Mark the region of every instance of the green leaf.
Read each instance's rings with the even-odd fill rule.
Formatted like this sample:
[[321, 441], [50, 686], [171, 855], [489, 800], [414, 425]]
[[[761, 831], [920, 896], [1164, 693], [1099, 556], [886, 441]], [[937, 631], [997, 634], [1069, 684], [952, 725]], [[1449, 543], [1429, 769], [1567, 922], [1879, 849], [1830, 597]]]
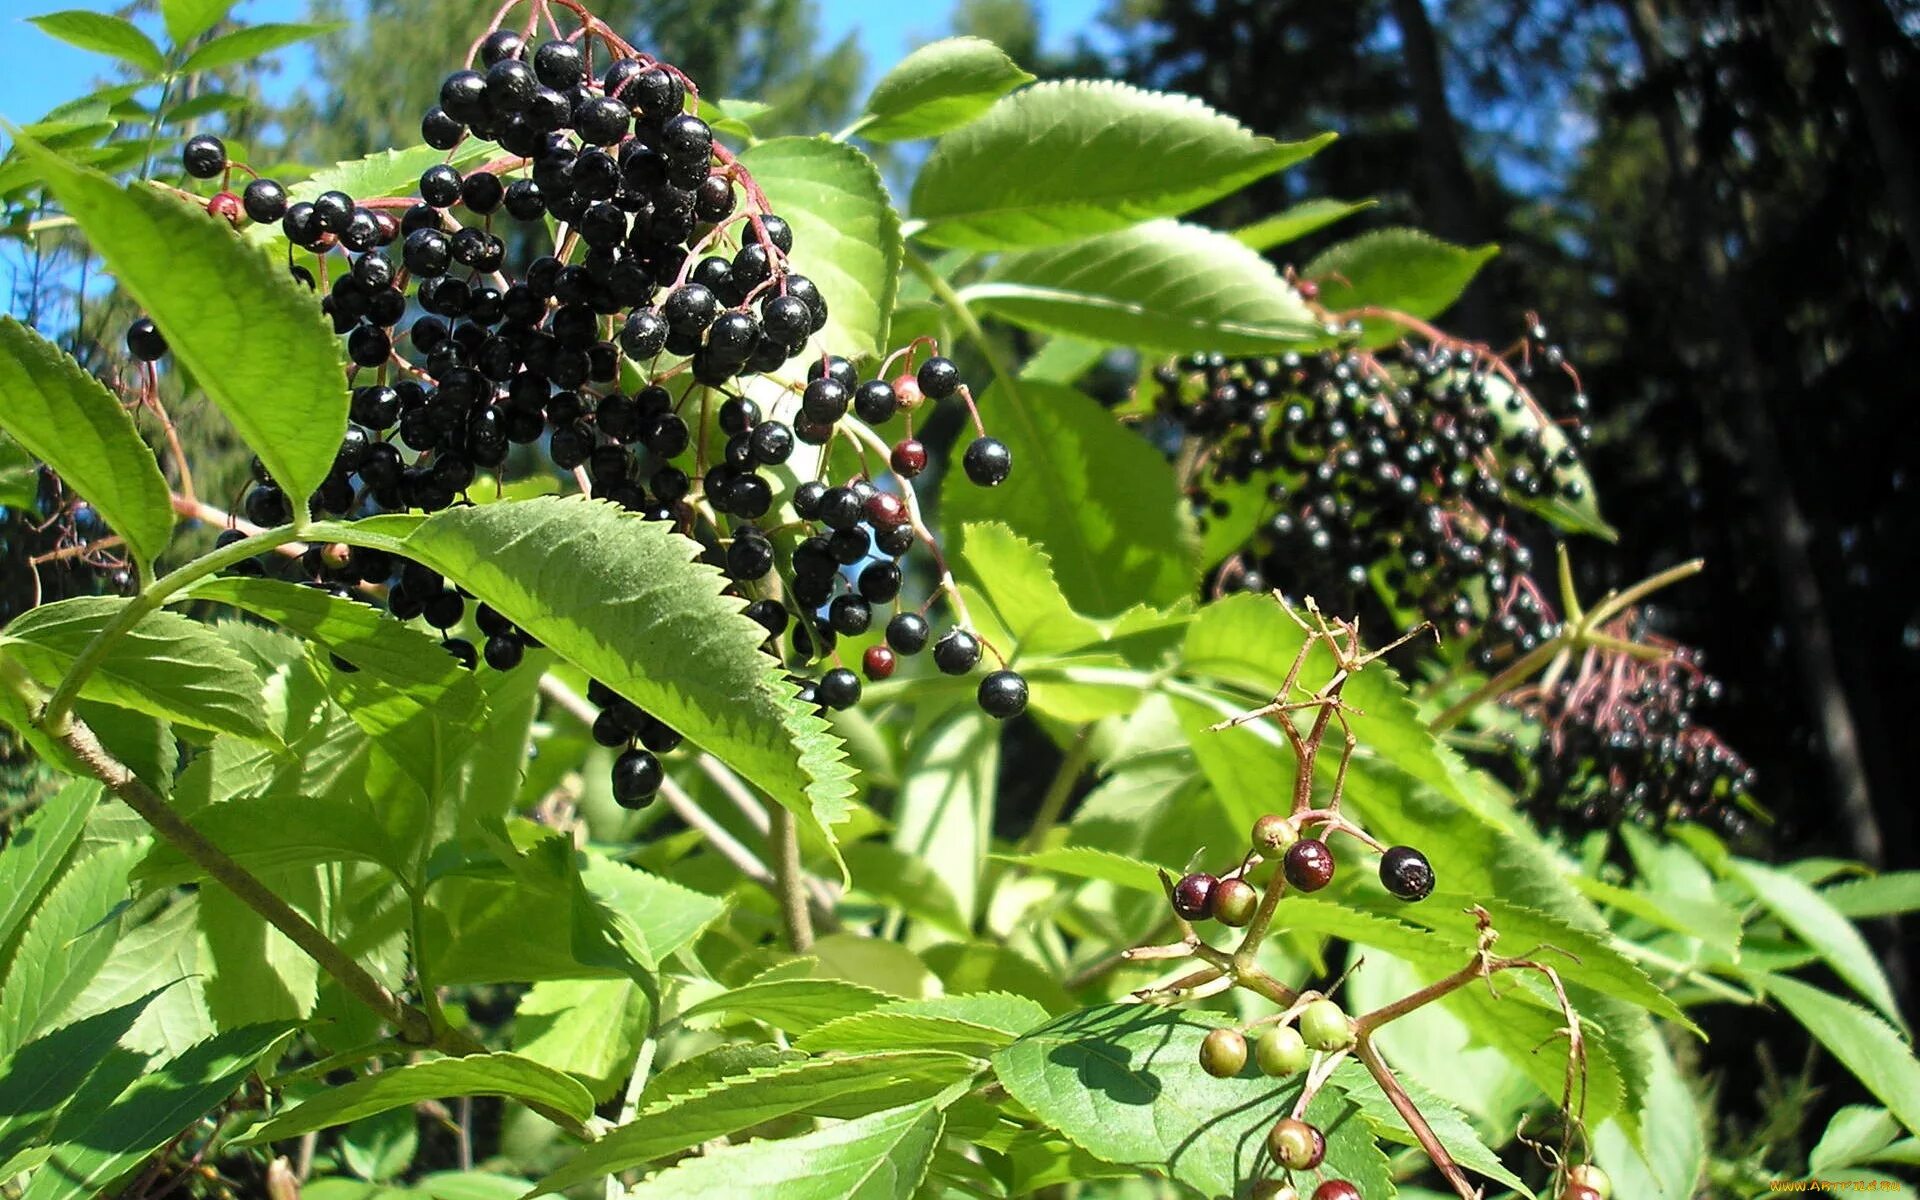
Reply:
[[980, 882], [990, 840], [994, 790], [999, 757], [999, 725], [969, 704], [938, 720], [912, 742], [894, 815], [893, 848], [909, 859], [923, 862], [954, 899], [963, 925], [970, 929], [981, 905]]
[[992, 1053], [1047, 1021], [1049, 1013], [1035, 1001], [1003, 992], [895, 1001], [868, 1011], [839, 1018], [804, 1033], [794, 1044], [800, 1049], [810, 1051], [875, 1052], [901, 1048], [940, 1049], [983, 1055]]
[[906, 853], [880, 842], [865, 842], [843, 847], [843, 855], [854, 884], [848, 903], [858, 903], [863, 894], [889, 906], [897, 908], [911, 918], [958, 937], [969, 936], [971, 925], [950, 888], [923, 856]]
[[756, 143], [740, 156], [776, 212], [789, 221], [795, 234], [791, 266], [814, 281], [829, 301], [829, 319], [817, 337], [818, 347], [852, 358], [878, 356], [888, 347], [888, 324], [895, 301], [904, 246], [899, 222], [877, 168], [857, 149], [824, 137], [783, 137]]
[[791, 1033], [802, 1033], [844, 1015], [878, 1007], [891, 999], [886, 993], [858, 984], [838, 979], [779, 979], [749, 983], [692, 1005], [679, 1014], [682, 1021], [705, 1015], [720, 1013], [757, 1020]]
[[34, 510], [38, 504], [40, 467], [34, 456], [0, 429], [0, 507]]
[[[315, 797], [280, 793], [251, 796], [210, 806], [189, 818], [196, 829], [247, 869], [258, 872], [342, 862], [370, 862], [384, 867], [400, 879], [409, 876], [418, 840], [426, 835], [423, 808], [379, 803], [366, 796], [344, 791]], [[131, 875], [146, 891], [204, 879], [204, 871], [170, 844], [157, 844], [136, 867]]]
[[[223, 888], [206, 888], [198, 896], [198, 924], [203, 941], [205, 981], [204, 994], [207, 1011], [221, 1028], [272, 1020], [302, 1021], [314, 1012], [320, 973], [317, 962], [244, 902]], [[267, 873], [261, 880], [290, 905], [310, 918], [325, 919], [329, 902], [318, 873], [308, 870]]]
[[160, 7], [168, 35], [175, 46], [182, 46], [205, 33], [226, 16], [234, 0], [161, 0]]
[[226, 1098], [268, 1050], [294, 1027], [283, 1024], [249, 1026], [221, 1033], [169, 1061], [148, 1068], [90, 1123], [56, 1145], [50, 1162], [36, 1173], [24, 1200], [88, 1200], [101, 1194], [104, 1186], [133, 1167]]
[[86, 498], [142, 562], [152, 563], [167, 547], [175, 523], [168, 486], [154, 459], [119, 400], [69, 356], [12, 317], [0, 315], [0, 393], [7, 397], [0, 409], [0, 424], [30, 453], [53, 468], [67, 485]]
[[[1310, 262], [1301, 274], [1320, 285], [1320, 304], [1336, 312], [1367, 306], [1391, 309], [1422, 320], [1439, 315], [1457, 299], [1485, 263], [1498, 253], [1498, 246], [1464, 247], [1453, 245], [1414, 229], [1396, 227], [1373, 231], [1329, 248]], [[1365, 342], [1370, 345], [1389, 344], [1405, 334], [1404, 328], [1387, 321], [1369, 320]]]
[[804, 705], [775, 662], [757, 651], [765, 631], [741, 614], [742, 600], [720, 596], [725, 581], [716, 569], [693, 561], [700, 548], [663, 526], [599, 501], [541, 498], [447, 510], [429, 517], [389, 516], [317, 527], [313, 536], [389, 550], [421, 562], [457, 582], [557, 653], [703, 747], [798, 816], [802, 830], [830, 848], [829, 828], [850, 812], [851, 773], [827, 724]]
[[1076, 1007], [1076, 1003], [1050, 971], [1022, 953], [999, 942], [978, 941], [967, 943], [948, 942], [929, 948], [920, 955], [927, 966], [937, 974], [949, 995], [983, 992], [1006, 992], [1032, 999], [1052, 1013], [1066, 1012]]
[[980, 309], [1031, 329], [1168, 354], [1216, 350], [1230, 354], [1261, 354], [1293, 349], [1321, 335], [1321, 329], [1298, 294], [1260, 254], [1226, 234], [1167, 218], [1057, 246], [1000, 257], [982, 282], [963, 288], [960, 296]]
[[60, 1027], [22, 1046], [10, 1056], [0, 1058], [0, 1095], [7, 1099], [0, 1109], [0, 1163], [4, 1163], [39, 1138], [56, 1113], [127, 1032], [159, 992], [151, 992], [131, 1002]]
[[[1543, 497], [1517, 497], [1521, 504], [1562, 530], [1617, 541], [1618, 533], [1600, 516], [1595, 485], [1583, 462], [1576, 457], [1571, 463], [1560, 462], [1560, 453], [1570, 445], [1563, 429], [1529, 399], [1518, 394], [1510, 382], [1497, 374], [1486, 375], [1482, 381], [1488, 410], [1493, 413], [1503, 434], [1537, 433], [1544, 451], [1554, 462], [1552, 477], [1558, 489]], [[1566, 495], [1569, 487], [1579, 494], [1571, 499]]]
[[[1437, 1137], [1462, 1167], [1532, 1198], [1536, 1194], [1502, 1164], [1461, 1111], [1417, 1082], [1401, 1077], [1400, 1084]], [[1406, 1146], [1419, 1146], [1419, 1140], [1361, 1064], [1350, 1059], [1337, 1068], [1333, 1077], [1343, 1086], [1347, 1100], [1359, 1108], [1364, 1119], [1377, 1135]]]
[[333, 1087], [249, 1130], [242, 1142], [253, 1146], [347, 1123], [363, 1117], [428, 1100], [472, 1096], [493, 1096], [551, 1108], [583, 1122], [593, 1113], [593, 1099], [582, 1084], [565, 1073], [519, 1055], [497, 1052], [404, 1064]]
[[11, 1053], [32, 1040], [38, 1031], [52, 1028], [61, 1020], [68, 1005], [85, 989], [112, 951], [118, 927], [117, 917], [128, 895], [127, 872], [139, 849], [138, 845], [122, 845], [99, 851], [79, 861], [58, 880], [29, 919], [0, 988], [0, 1054]]
[[833, 1112], [852, 1116], [929, 1097], [976, 1074], [983, 1064], [965, 1055], [926, 1051], [810, 1058], [725, 1077], [698, 1089], [677, 1094], [642, 1108], [630, 1122], [614, 1130], [540, 1181], [530, 1196], [557, 1191], [647, 1164], [726, 1135], [792, 1114]]
[[120, 933], [106, 961], [65, 1012], [65, 1019], [78, 1021], [157, 992], [157, 995], [119, 1044], [124, 1049], [168, 1058], [183, 1054], [218, 1031], [206, 1001], [199, 924], [200, 897], [182, 897], [150, 921]]
[[74, 166], [25, 138], [16, 143], [40, 168], [51, 191], [79, 226], [116, 281], [156, 321], [173, 354], [232, 423], [294, 502], [296, 514], [330, 471], [346, 424], [348, 398], [337, 342], [309, 292], [206, 213], [140, 183], [123, 188], [102, 173]]
[[[199, 728], [270, 740], [259, 706], [260, 679], [212, 629], [174, 613], [157, 611], [149, 613], [115, 641], [79, 693], [85, 697]], [[28, 610], [0, 631], [0, 644], [43, 685], [54, 687], [90, 642], [130, 601], [122, 597], [76, 597]]]
[[166, 108], [163, 118], [168, 124], [179, 125], [221, 113], [242, 111], [249, 106], [249, 101], [244, 97], [230, 93], [214, 92], [203, 92]]
[[953, 37], [923, 46], [898, 63], [876, 84], [867, 101], [868, 118], [859, 129], [862, 136], [877, 141], [894, 141], [937, 136], [973, 121], [987, 111], [998, 98], [1034, 79], [991, 41], [975, 37]]
[[345, 28], [343, 21], [318, 24], [266, 23], [245, 26], [206, 42], [191, 53], [180, 71], [189, 75], [251, 62], [282, 48]]
[[1729, 871], [1770, 914], [1827, 962], [1834, 972], [1898, 1028], [1905, 1029], [1896, 999], [1874, 952], [1852, 923], [1833, 909], [1816, 891], [1788, 874], [1751, 860], [1733, 857], [1728, 864]]
[[1048, 871], [1076, 878], [1101, 881], [1148, 894], [1164, 894], [1157, 868], [1151, 864], [1114, 852], [1087, 846], [1062, 846], [1022, 855], [995, 855], [999, 859], [1037, 870]]
[[935, 244], [985, 250], [1051, 245], [1122, 228], [1148, 219], [1183, 214], [1313, 155], [1333, 138], [1330, 134], [1304, 142], [1285, 144], [1255, 135], [1234, 120], [1189, 97], [1144, 91], [1115, 81], [1042, 83], [997, 101], [981, 118], [943, 137], [916, 178], [912, 199], [913, 216], [926, 223], [919, 236]]
[[129, 21], [110, 14], [76, 10], [70, 10], [30, 17], [26, 19], [51, 37], [85, 50], [105, 54], [130, 64], [150, 76], [159, 76], [167, 70], [165, 57], [149, 36]]
[[1875, 1156], [1893, 1144], [1899, 1136], [1899, 1125], [1886, 1110], [1870, 1105], [1847, 1105], [1834, 1114], [1821, 1138], [1809, 1155], [1808, 1166], [1811, 1175], [1823, 1176], [1832, 1170], [1874, 1161]]
[[515, 1053], [583, 1080], [598, 1103], [616, 1094], [621, 1079], [632, 1069], [636, 1048], [646, 1028], [649, 1005], [644, 991], [630, 979], [549, 980], [536, 983], [520, 1002], [514, 1016], [513, 1045]]
[[782, 1200], [909, 1200], [924, 1177], [944, 1127], [944, 1115], [931, 1101], [878, 1112], [794, 1138], [729, 1146], [686, 1160], [627, 1191], [628, 1200], [734, 1200], [742, 1196], [777, 1196]]
[[[995, 1072], [1011, 1096], [1039, 1118], [1097, 1157], [1159, 1171], [1208, 1195], [1232, 1195], [1246, 1181], [1267, 1172], [1263, 1137], [1273, 1122], [1292, 1109], [1302, 1081], [1277, 1082], [1249, 1071], [1233, 1079], [1214, 1079], [1198, 1065], [1201, 1040], [1223, 1017], [1196, 1011], [1166, 1011], [1153, 1006], [1111, 1005], [1069, 1014], [1027, 1035], [994, 1056]], [[1377, 1147], [1369, 1124], [1336, 1085], [1317, 1094], [1305, 1114], [1326, 1136], [1325, 1174], [1352, 1181], [1364, 1196], [1389, 1196], [1394, 1191], [1386, 1158]]]
[[[941, 493], [943, 519], [949, 529], [998, 521], [1041, 546], [1051, 560], [1053, 577], [1074, 613], [1110, 618], [1139, 603], [1170, 607], [1196, 592], [1199, 578], [1197, 544], [1179, 518], [1180, 502], [1171, 464], [1150, 443], [1117, 423], [1094, 399], [1069, 388], [1030, 382], [1021, 384], [1017, 394], [997, 383], [980, 400], [986, 423], [1013, 453], [1013, 471], [1005, 483], [992, 490], [975, 487], [959, 472], [950, 472]], [[957, 553], [969, 554], [963, 529]]]
[[1255, 250], [1264, 252], [1307, 236], [1360, 211], [1373, 207], [1378, 201], [1370, 200], [1348, 202], [1327, 198], [1316, 198], [1301, 202], [1285, 210], [1233, 231], [1233, 237]]
[[369, 677], [394, 687], [450, 726], [465, 726], [479, 719], [484, 705], [481, 689], [474, 673], [466, 670], [434, 639], [364, 603], [315, 588], [265, 578], [219, 577], [200, 581], [182, 598], [227, 604], [265, 618], [279, 628], [295, 633], [350, 662]]
[[1024, 656], [1070, 651], [1104, 639], [1100, 625], [1073, 612], [1055, 578], [1050, 557], [1038, 545], [1019, 537], [1001, 522], [968, 524], [962, 531], [966, 581], [980, 592]]
[[1852, 1003], [1791, 977], [1746, 973], [1749, 983], [1770, 993], [1912, 1132], [1920, 1133], [1920, 1062], [1916, 1062], [1912, 1048], [1890, 1025]]
[[1855, 919], [1878, 917], [1920, 910], [1920, 871], [1894, 871], [1869, 877], [1849, 880], [1821, 889], [1820, 897], [1842, 916]]
[[67, 864], [102, 793], [100, 786], [89, 780], [71, 780], [15, 827], [0, 859], [0, 979], [4, 979], [15, 941], [28, 917]]

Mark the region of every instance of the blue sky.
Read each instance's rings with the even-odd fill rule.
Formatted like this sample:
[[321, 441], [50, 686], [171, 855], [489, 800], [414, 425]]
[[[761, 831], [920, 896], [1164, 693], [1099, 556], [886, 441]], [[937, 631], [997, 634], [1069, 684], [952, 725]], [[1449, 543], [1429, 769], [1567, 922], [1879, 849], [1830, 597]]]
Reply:
[[[66, 46], [24, 24], [24, 18], [37, 12], [81, 8], [107, 12], [115, 6], [106, 0], [0, 0], [0, 26], [18, 26], [6, 30], [10, 61], [0, 73], [0, 116], [17, 123], [31, 121], [61, 102], [87, 93], [109, 70], [106, 58]], [[948, 33], [952, 0], [937, 0], [932, 4], [903, 3], [899, 0], [818, 0], [823, 32], [830, 43], [855, 32], [867, 53], [870, 71], [882, 70], [913, 47]], [[1041, 0], [1043, 44], [1049, 48], [1070, 45], [1075, 34], [1091, 26], [1104, 0]], [[251, 22], [300, 20], [307, 9], [306, 0], [240, 0], [235, 14]], [[303, 56], [297, 50], [284, 53], [280, 86], [298, 86], [305, 76]], [[158, 32], [157, 21], [148, 32]]]

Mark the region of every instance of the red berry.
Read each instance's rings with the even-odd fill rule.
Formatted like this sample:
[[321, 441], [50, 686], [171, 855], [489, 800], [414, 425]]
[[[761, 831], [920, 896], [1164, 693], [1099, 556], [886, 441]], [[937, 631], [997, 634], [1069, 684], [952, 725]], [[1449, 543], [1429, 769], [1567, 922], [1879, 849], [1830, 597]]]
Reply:
[[210, 215], [225, 219], [230, 223], [238, 224], [243, 212], [240, 197], [230, 191], [221, 191], [208, 202], [208, 211]]
[[901, 499], [892, 493], [876, 491], [867, 501], [865, 509], [868, 520], [877, 529], [897, 528], [908, 523], [909, 515]]
[[1214, 876], [1200, 871], [1183, 876], [1174, 887], [1172, 898], [1173, 907], [1180, 917], [1189, 921], [1205, 920], [1211, 916], [1213, 892], [1218, 882]]
[[894, 673], [897, 663], [896, 657], [893, 651], [885, 645], [873, 645], [866, 650], [863, 657], [863, 670], [869, 680], [877, 681], [887, 679]]
[[915, 374], [908, 373], [896, 377], [892, 383], [900, 408], [908, 412], [917, 408], [925, 399]]
[[896, 473], [906, 478], [916, 477], [925, 469], [928, 459], [926, 448], [918, 439], [907, 438], [902, 440], [893, 447], [890, 458], [891, 466]]
[[1361, 1200], [1361, 1194], [1355, 1185], [1344, 1180], [1328, 1180], [1320, 1185], [1312, 1195], [1312, 1200]]
[[1326, 843], [1317, 839], [1303, 839], [1295, 843], [1286, 853], [1283, 864], [1284, 873], [1289, 884], [1301, 892], [1313, 892], [1325, 887], [1333, 878], [1335, 867], [1334, 860]]

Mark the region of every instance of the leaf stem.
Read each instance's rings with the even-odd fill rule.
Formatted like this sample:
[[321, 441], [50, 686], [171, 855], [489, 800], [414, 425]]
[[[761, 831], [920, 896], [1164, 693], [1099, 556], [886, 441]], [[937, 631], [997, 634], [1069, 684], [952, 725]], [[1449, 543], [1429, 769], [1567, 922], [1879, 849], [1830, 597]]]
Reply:
[[770, 838], [776, 887], [790, 946], [797, 953], [806, 953], [814, 943], [814, 931], [802, 874], [796, 821], [792, 811], [777, 805], [772, 809]]
[[995, 381], [1003, 386], [1014, 403], [1025, 406], [1020, 393], [1017, 376], [1008, 366], [966, 302], [938, 271], [915, 251], [910, 248], [905, 251], [905, 262], [939, 300], [947, 307], [966, 334], [975, 341], [995, 376]]

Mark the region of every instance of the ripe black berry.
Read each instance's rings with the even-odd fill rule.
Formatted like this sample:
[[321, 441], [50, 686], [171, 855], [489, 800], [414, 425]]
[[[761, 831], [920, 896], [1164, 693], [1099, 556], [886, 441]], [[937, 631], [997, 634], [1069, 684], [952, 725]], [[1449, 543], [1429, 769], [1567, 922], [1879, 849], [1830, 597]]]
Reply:
[[[1027, 706], [1029, 692], [1027, 683], [1022, 676], [1012, 670], [999, 670], [986, 675], [981, 681], [977, 690], [977, 700], [982, 710], [994, 719], [1005, 720], [1021, 714]], [[940, 648], [936, 646], [935, 654], [937, 662]]]
[[864, 511], [864, 506], [859, 497], [852, 489], [844, 487], [829, 487], [820, 498], [817, 518], [829, 528], [835, 530], [849, 530], [859, 522]]
[[970, 443], [963, 456], [963, 466], [969, 479], [979, 486], [988, 487], [998, 486], [1008, 478], [1011, 468], [1011, 453], [1004, 443], [992, 437], [982, 436]]
[[852, 671], [845, 668], [834, 668], [823, 675], [817, 685], [817, 697], [820, 704], [832, 709], [841, 710], [850, 708], [858, 702], [863, 688], [859, 679]]
[[925, 618], [916, 613], [904, 612], [896, 615], [890, 620], [886, 629], [886, 642], [897, 654], [910, 656], [919, 653], [925, 646], [930, 635], [930, 627]]
[[525, 42], [518, 33], [510, 29], [503, 29], [492, 31], [482, 42], [480, 52], [481, 61], [489, 66], [507, 59], [516, 59], [524, 56]]
[[466, 133], [465, 125], [440, 106], [436, 105], [428, 110], [421, 120], [422, 139], [431, 147], [441, 150], [452, 150]]
[[1190, 921], [1199, 921], [1207, 919], [1212, 915], [1212, 904], [1213, 892], [1218, 882], [1214, 876], [1203, 872], [1195, 872], [1182, 877], [1176, 884], [1173, 890], [1171, 900], [1175, 912], [1183, 919]]
[[578, 45], [563, 41], [548, 41], [538, 47], [533, 58], [534, 70], [539, 82], [554, 90], [564, 92], [580, 83], [584, 77], [584, 60]]
[[248, 184], [242, 194], [243, 208], [251, 220], [264, 224], [280, 220], [285, 214], [288, 204], [288, 196], [284, 187], [277, 181], [265, 178], [257, 178]]
[[487, 638], [483, 648], [485, 660], [489, 667], [499, 671], [508, 671], [519, 665], [524, 656], [525, 646], [518, 638], [508, 635], [495, 635]]
[[445, 164], [436, 164], [423, 172], [418, 183], [418, 194], [423, 201], [437, 208], [448, 208], [460, 200], [462, 178], [457, 170]]
[[978, 639], [968, 631], [955, 627], [942, 636], [934, 646], [933, 655], [937, 667], [942, 673], [952, 676], [965, 675], [973, 669], [981, 657], [981, 648]]
[[1287, 851], [1283, 861], [1283, 868], [1288, 883], [1301, 892], [1313, 892], [1325, 887], [1333, 878], [1335, 866], [1334, 860], [1326, 843], [1318, 839], [1306, 838], [1297, 842]]
[[443, 648], [457, 659], [465, 669], [472, 670], [476, 667], [478, 660], [477, 652], [470, 642], [462, 638], [450, 638], [443, 641]]
[[922, 393], [926, 398], [938, 401], [953, 395], [960, 385], [960, 376], [956, 365], [947, 358], [937, 356], [928, 359], [919, 369], [915, 377]]
[[140, 317], [131, 324], [126, 335], [126, 345], [129, 353], [139, 361], [153, 362], [164, 356], [168, 345], [150, 318]]
[[1413, 902], [1423, 900], [1433, 892], [1436, 877], [1428, 860], [1419, 850], [1404, 846], [1396, 846], [1387, 850], [1382, 856], [1379, 869], [1381, 881], [1390, 893], [1403, 900]]
[[612, 791], [617, 804], [629, 809], [640, 809], [650, 803], [664, 781], [664, 771], [657, 757], [645, 749], [629, 749], [615, 760], [612, 775]]
[[201, 134], [188, 139], [183, 149], [183, 164], [187, 173], [194, 178], [210, 179], [221, 174], [229, 166], [226, 150], [220, 139], [211, 135]]
[[849, 402], [848, 389], [840, 382], [829, 377], [814, 380], [807, 385], [802, 397], [802, 410], [809, 419], [819, 423], [827, 424], [837, 421], [846, 413]]

